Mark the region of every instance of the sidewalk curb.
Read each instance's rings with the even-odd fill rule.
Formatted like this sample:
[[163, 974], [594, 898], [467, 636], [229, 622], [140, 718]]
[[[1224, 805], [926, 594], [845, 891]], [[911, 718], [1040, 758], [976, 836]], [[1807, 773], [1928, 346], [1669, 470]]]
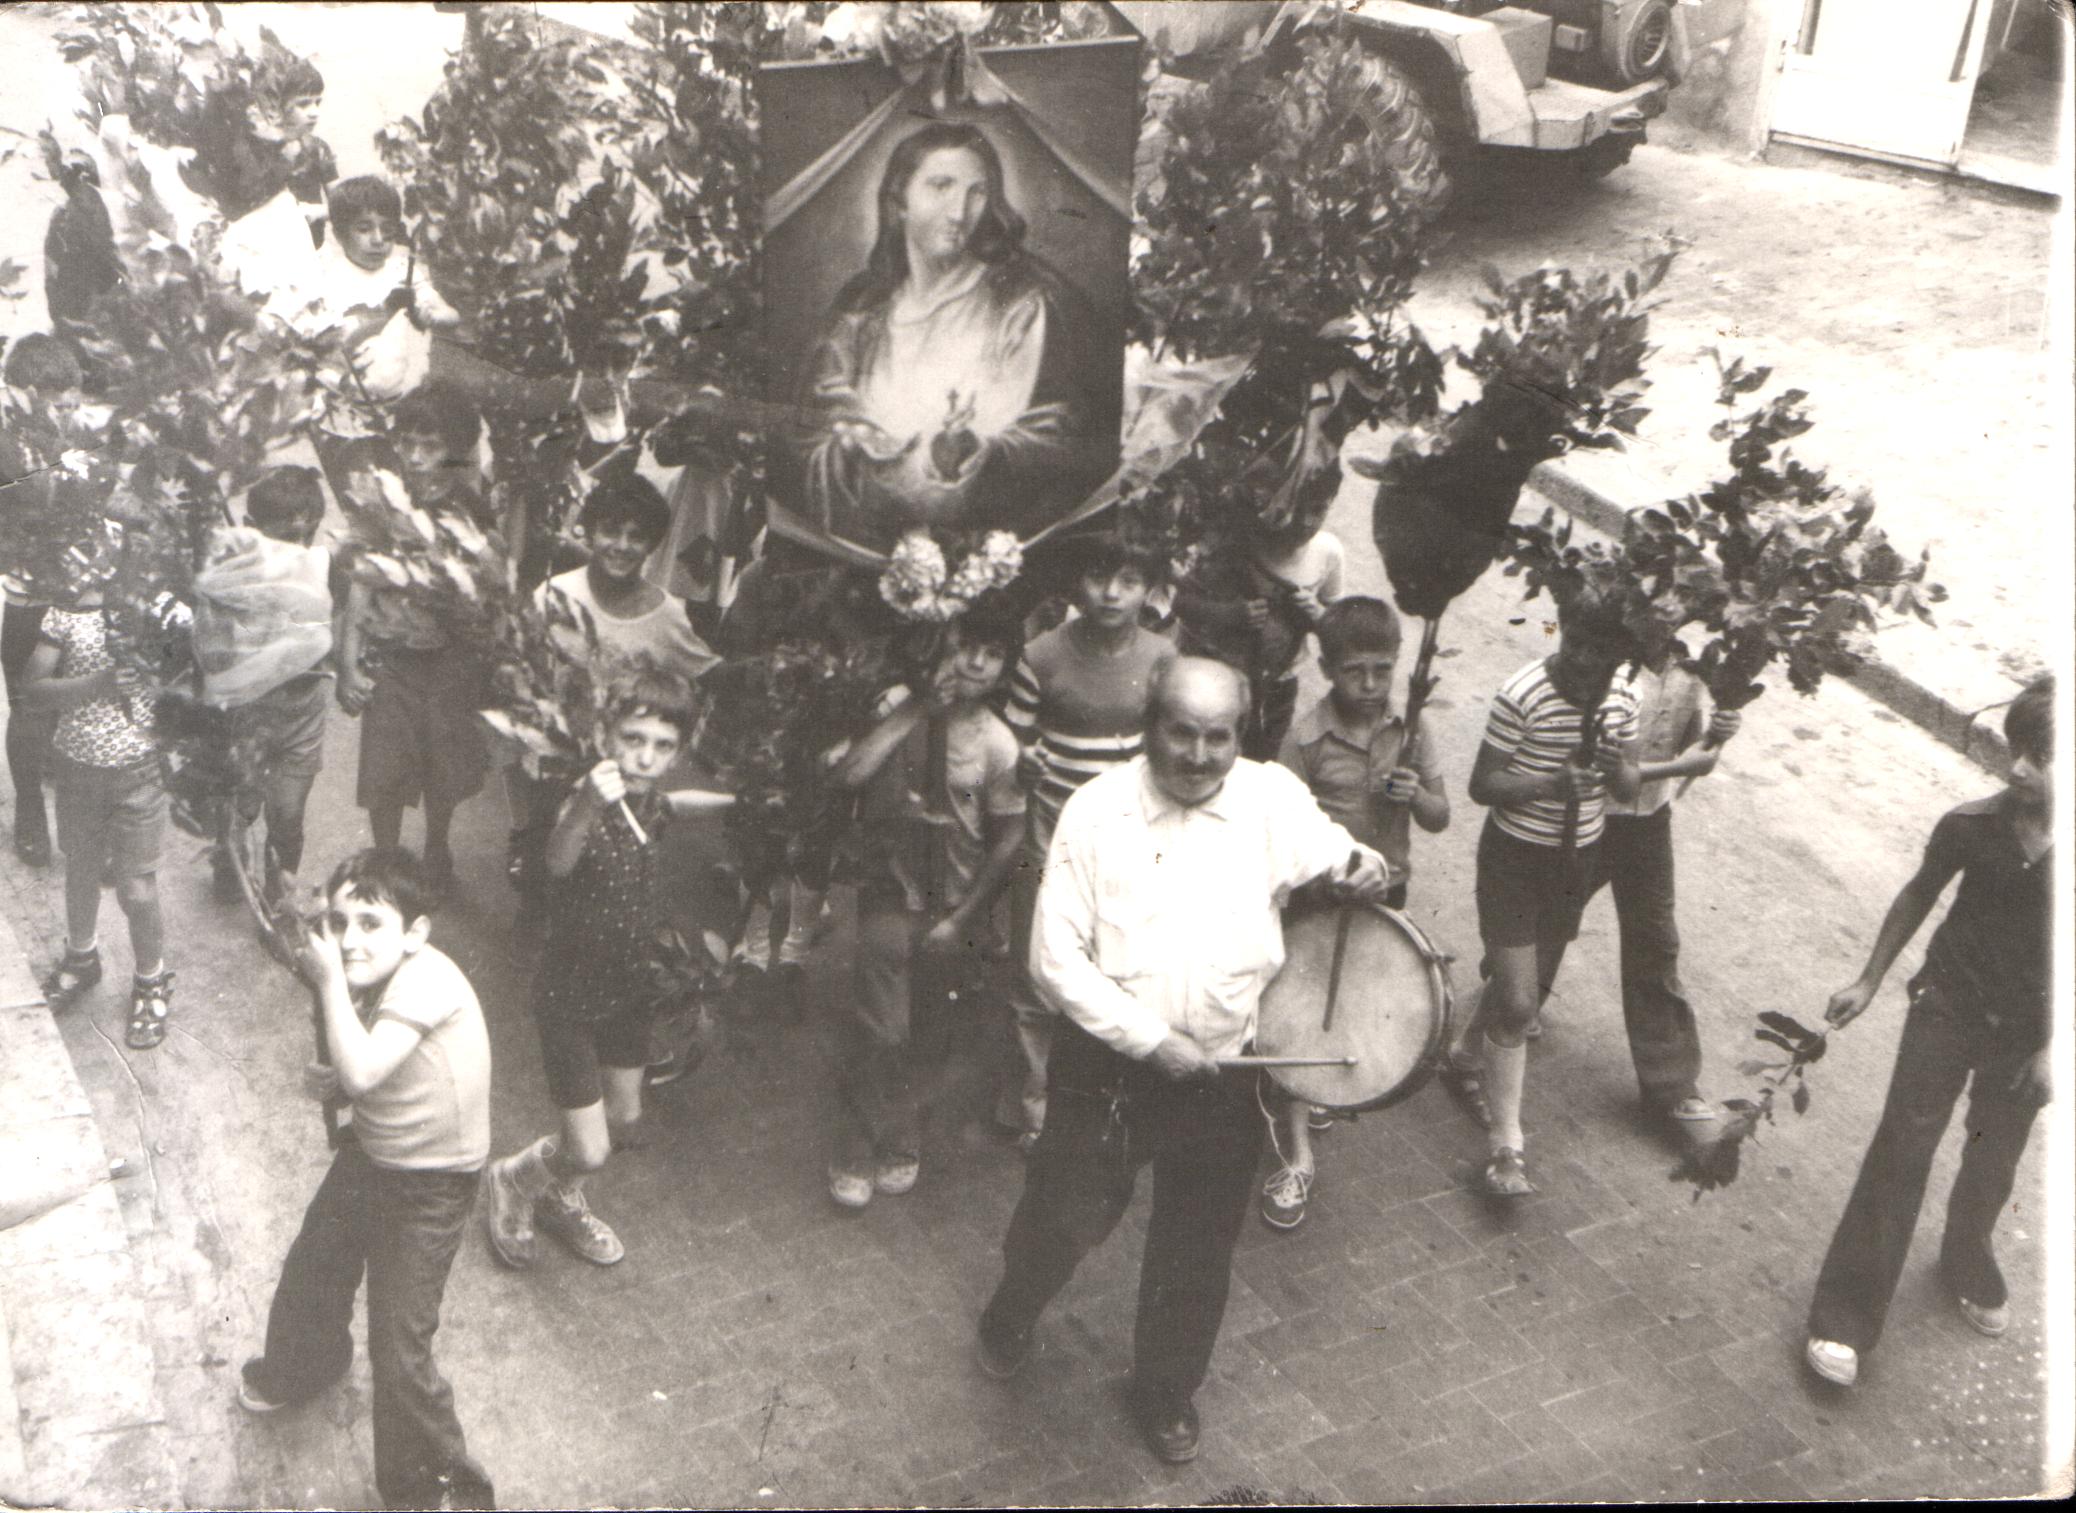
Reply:
[[178, 1459], [159, 1389], [143, 1286], [92, 1109], [11, 924], [0, 918], [0, 1198], [73, 1192], [53, 1207], [0, 1231], [0, 1431], [0, 1503], [21, 1507], [164, 1508], [179, 1506]]
[[[1967, 710], [1919, 682], [1908, 673], [1875, 654], [1854, 671], [1840, 675], [1859, 690], [1999, 777], [2008, 769], [2009, 753], [2000, 724], [2005, 699], [1990, 702], [1981, 710]], [[1546, 462], [1531, 474], [1526, 491], [1560, 508], [1591, 529], [1612, 539], [1620, 539], [1633, 505], [1625, 505], [1569, 472], [1558, 462]]]

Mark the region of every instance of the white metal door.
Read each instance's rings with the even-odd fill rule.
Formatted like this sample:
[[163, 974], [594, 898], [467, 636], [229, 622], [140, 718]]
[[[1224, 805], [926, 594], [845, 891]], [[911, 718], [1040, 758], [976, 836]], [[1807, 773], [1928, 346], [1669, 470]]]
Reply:
[[1947, 166], [1957, 159], [1982, 58], [1991, 0], [1801, 0], [1800, 24], [1788, 35], [1772, 114], [1771, 131], [1820, 143]]

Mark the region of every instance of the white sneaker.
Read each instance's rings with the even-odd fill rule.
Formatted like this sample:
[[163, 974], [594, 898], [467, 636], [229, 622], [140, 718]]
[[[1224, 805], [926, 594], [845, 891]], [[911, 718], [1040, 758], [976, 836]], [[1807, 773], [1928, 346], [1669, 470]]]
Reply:
[[1825, 1380], [1842, 1387], [1850, 1387], [1856, 1384], [1859, 1363], [1856, 1350], [1852, 1347], [1833, 1341], [1811, 1338], [1806, 1346], [1806, 1358], [1811, 1369]]
[[2010, 1320], [2008, 1304], [1992, 1307], [1977, 1304], [1956, 1294], [1956, 1304], [1964, 1319], [1981, 1334], [1993, 1338], [1999, 1337], [2007, 1332]]
[[911, 1155], [884, 1159], [879, 1162], [872, 1185], [880, 1193], [890, 1195], [902, 1195], [912, 1190], [919, 1178], [919, 1160]]
[[841, 1207], [854, 1210], [861, 1209], [869, 1203], [874, 1193], [874, 1180], [854, 1173], [831, 1170], [829, 1177], [829, 1189], [831, 1198]]

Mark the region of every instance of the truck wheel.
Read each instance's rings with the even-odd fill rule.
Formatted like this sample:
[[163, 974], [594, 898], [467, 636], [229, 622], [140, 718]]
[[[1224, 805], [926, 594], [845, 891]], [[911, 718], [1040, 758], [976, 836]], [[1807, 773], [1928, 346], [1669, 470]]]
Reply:
[[1433, 111], [1409, 76], [1392, 59], [1366, 53], [1362, 62], [1365, 101], [1356, 108], [1370, 132], [1381, 144], [1394, 170], [1400, 194], [1423, 220], [1434, 220], [1448, 204], [1454, 189], [1444, 136]]
[[1624, 87], [1644, 82], [1662, 72], [1670, 60], [1672, 36], [1672, 0], [1628, 0], [1603, 29], [1600, 40], [1601, 64], [1614, 83]]

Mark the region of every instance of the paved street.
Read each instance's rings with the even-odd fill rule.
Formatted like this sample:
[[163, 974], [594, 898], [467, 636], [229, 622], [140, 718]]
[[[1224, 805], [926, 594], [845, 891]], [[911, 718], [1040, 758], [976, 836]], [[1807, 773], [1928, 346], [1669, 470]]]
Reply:
[[[1322, 1138], [1322, 1182], [1307, 1226], [1287, 1237], [1250, 1222], [1205, 1411], [1206, 1454], [1188, 1471], [1165, 1472], [1140, 1448], [1121, 1411], [1142, 1204], [1046, 1319], [1035, 1369], [1011, 1387], [987, 1382], [970, 1362], [971, 1323], [993, 1281], [1020, 1160], [984, 1128], [981, 1086], [963, 1081], [914, 1194], [841, 1217], [823, 1193], [820, 1116], [826, 1074], [817, 1025], [774, 1026], [657, 1099], [654, 1145], [610, 1168], [592, 1191], [630, 1246], [626, 1263], [603, 1273], [556, 1252], [528, 1277], [499, 1271], [475, 1232], [456, 1267], [440, 1347], [474, 1443], [513, 1505], [1186, 1502], [1259, 1493], [1294, 1501], [2018, 1493], [2037, 1487], [2041, 1436], [2041, 1143], [2035, 1142], [2004, 1237], [2018, 1307], [2010, 1336], [1985, 1343], [1951, 1312], [1933, 1278], [1935, 1201], [1882, 1351], [1853, 1399], [1813, 1390], [1797, 1367], [1801, 1319], [1817, 1263], [1876, 1113], [1896, 1039], [1902, 976], [1817, 1071], [1811, 1112], [1768, 1133], [1736, 1187], [1700, 1200], [1665, 1178], [1672, 1154], [1635, 1121], [1614, 993], [1612, 917], [1602, 902], [1574, 953], [1532, 1063], [1527, 1119], [1544, 1193], [1504, 1216], [1465, 1189], [1481, 1137], [1438, 1089]], [[370, 1497], [365, 1375], [298, 1416], [255, 1424], [233, 1404], [235, 1365], [254, 1349], [276, 1268], [325, 1159], [313, 1109], [292, 1091], [310, 1040], [304, 1003], [230, 910], [211, 905], [198, 856], [166, 873], [181, 1017], [162, 1052], [118, 1057], [119, 1005], [106, 989], [60, 1022], [112, 1149], [139, 1170], [122, 1194], [156, 1319], [161, 1394], [179, 1433], [190, 1504], [359, 1506]], [[1769, 692], [1721, 769], [1681, 805], [1686, 973], [1704, 1020], [1712, 1096], [1729, 1096], [1757, 1009], [1813, 1013], [1854, 970], [1933, 818], [1990, 780], [1851, 690], [1836, 685], [1812, 702]], [[1458, 805], [1454, 828], [1417, 849], [1413, 914], [1446, 947], [1475, 960], [1469, 875], [1479, 813], [1460, 796], [1488, 689], [1548, 642], [1545, 615], [1495, 574], [1451, 615], [1440, 725]], [[496, 1145], [509, 1149], [552, 1117], [523, 1001], [528, 960], [509, 932], [500, 800], [488, 793], [462, 815], [463, 899], [436, 931], [484, 997], [497, 1055]], [[355, 727], [337, 716], [313, 825], [312, 857], [332, 858], [363, 839], [349, 795]], [[10, 905], [40, 964], [56, 946], [57, 879], [9, 868]], [[1332, 522], [1355, 548], [1357, 588], [1381, 585], [1353, 488]], [[843, 991], [841, 929], [817, 962], [824, 1005]]]
[[[1885, 1341], [1851, 1397], [1815, 1387], [1799, 1366], [1803, 1315], [1821, 1256], [1878, 1113], [1923, 932], [1874, 1007], [1812, 1072], [1813, 1106], [1764, 1133], [1735, 1187], [1700, 1198], [1667, 1178], [1674, 1151], [1637, 1120], [1616, 991], [1614, 918], [1605, 899], [1589, 915], [1531, 1058], [1526, 1119], [1540, 1195], [1502, 1213], [1468, 1190], [1483, 1136], [1437, 1088], [1322, 1137], [1312, 1217], [1287, 1236], [1249, 1220], [1204, 1410], [1202, 1459], [1170, 1472], [1143, 1451], [1121, 1408], [1145, 1197], [1040, 1325], [1040, 1356], [1016, 1384], [991, 1383], [971, 1363], [972, 1322], [993, 1284], [1022, 1163], [987, 1127], [978, 1023], [915, 1192], [846, 1218], [824, 1192], [827, 1021], [846, 989], [848, 914], [818, 953], [809, 1020], [765, 1025], [654, 1103], [649, 1149], [617, 1160], [590, 1190], [629, 1246], [623, 1265], [600, 1272], [548, 1246], [535, 1274], [501, 1271], [474, 1228], [451, 1281], [439, 1350], [472, 1442], [508, 1506], [1507, 1501], [2029, 1494], [2043, 1487], [2047, 1146], [2069, 1140], [2068, 1099], [2040, 1126], [2000, 1236], [2014, 1299], [2012, 1332], [1987, 1342], [1951, 1311], [1932, 1261], [1960, 1137], [1949, 1135]], [[2051, 467], [2057, 373], [2036, 340], [2048, 221], [2040, 209], [1846, 169], [1776, 168], [1655, 145], [1591, 194], [1505, 216], [1473, 208], [1439, 251], [1415, 313], [1438, 340], [1468, 337], [1477, 264], [1620, 266], [1667, 225], [1697, 241], [1669, 282], [1644, 445], [1592, 467], [1609, 492], [1641, 501], [1710, 477], [1708, 344], [1780, 366], [1818, 405], [1808, 456], [1874, 488], [1898, 545], [1931, 547], [1953, 597], [1938, 631], [1884, 631], [1884, 647], [1979, 709], [2007, 695], [2062, 617], [2068, 520], [2034, 513], [2068, 489]], [[163, 880], [178, 995], [174, 1034], [151, 1055], [120, 1050], [127, 943], [112, 898], [103, 905], [110, 983], [57, 1021], [110, 1151], [131, 1169], [119, 1189], [189, 1507], [373, 1506], [366, 1364], [309, 1410], [259, 1423], [235, 1406], [236, 1365], [257, 1348], [275, 1273], [327, 1158], [314, 1109], [295, 1090], [311, 1042], [307, 1003], [235, 909], [211, 903], [200, 843], [173, 835]], [[1738, 1096], [1755, 1013], [1774, 1007], [1811, 1021], [1859, 963], [1937, 815], [1996, 780], [1845, 685], [1802, 701], [1773, 678], [1718, 772], [1680, 802], [1684, 975], [1702, 1019], [1710, 1097]], [[1482, 814], [1462, 794], [1491, 689], [1550, 642], [1549, 608], [1494, 573], [1451, 612], [1436, 723], [1457, 814], [1447, 834], [1416, 838], [1412, 915], [1458, 962], [1459, 1009], [1475, 986], [1472, 859]], [[462, 894], [434, 935], [474, 979], [492, 1025], [499, 1151], [544, 1132], [553, 1118], [525, 1000], [535, 943], [514, 940], [502, 864], [507, 812], [494, 784], [458, 818]], [[352, 795], [357, 725], [335, 712], [310, 824], [313, 870], [367, 841]], [[0, 901], [40, 973], [61, 947], [60, 879], [0, 856]], [[1363, 486], [1351, 482], [1329, 522], [1350, 548], [1352, 589], [1382, 593]], [[0, 231], [0, 253], [35, 260], [48, 197], [12, 163], [0, 187], [34, 209]], [[671, 863], [694, 918], [717, 836], [683, 826]], [[333, 64], [334, 92], [390, 35], [369, 29]], [[0, 105], [0, 124], [32, 127], [47, 103], [25, 89]], [[0, 317], [10, 332], [41, 320], [41, 295]], [[0, 36], [48, 37], [20, 14], [0, 15]], [[412, 25], [451, 34], [454, 18], [409, 11]], [[81, 1288], [117, 1276], [95, 1257]]]

